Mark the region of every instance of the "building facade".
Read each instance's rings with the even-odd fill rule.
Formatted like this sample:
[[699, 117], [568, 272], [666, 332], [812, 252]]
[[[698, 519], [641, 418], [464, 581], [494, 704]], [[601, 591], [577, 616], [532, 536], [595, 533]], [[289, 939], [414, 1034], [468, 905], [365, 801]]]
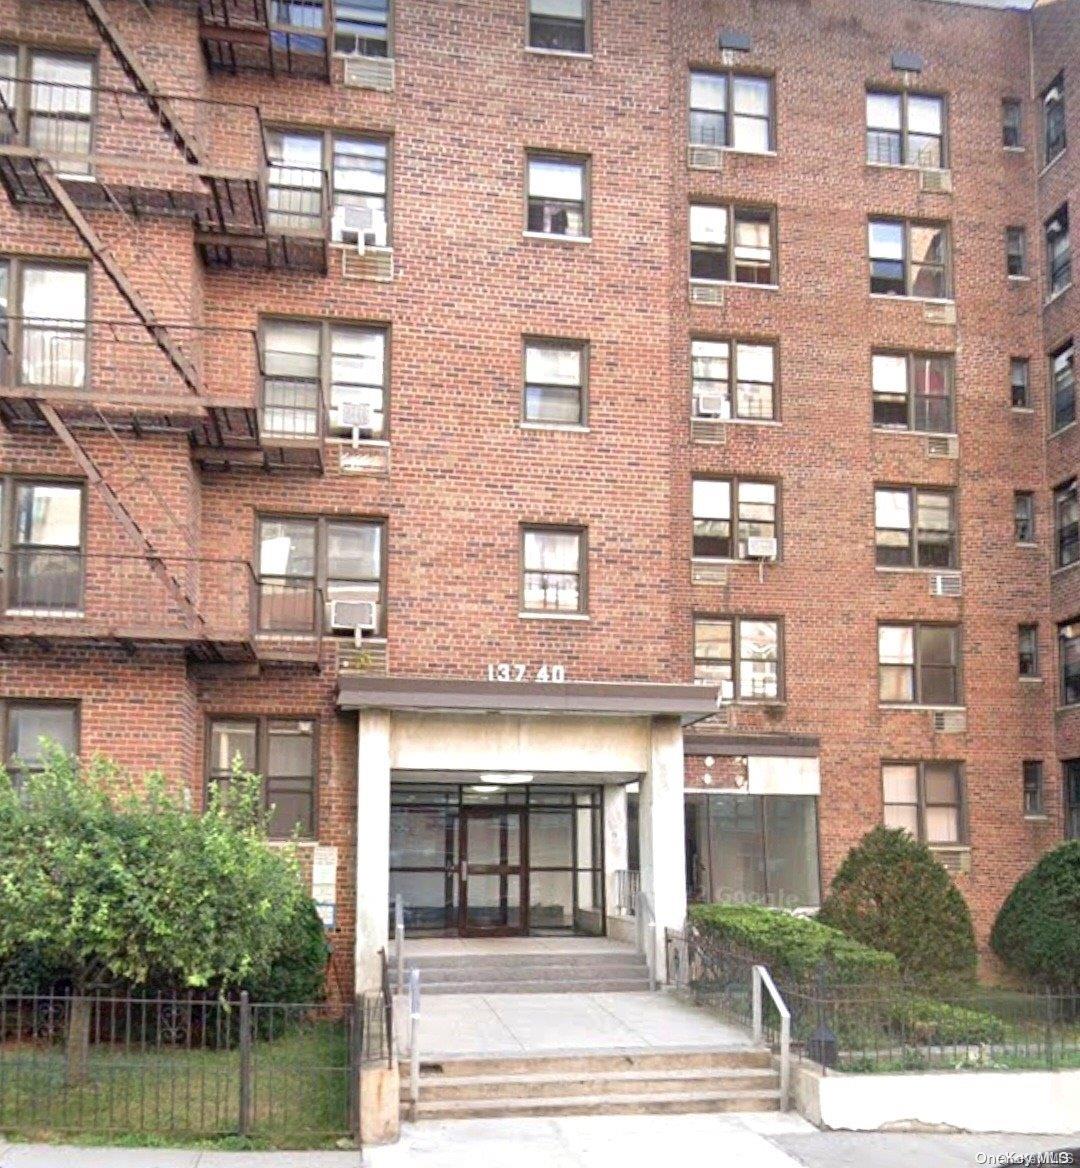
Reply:
[[0, 734], [16, 767], [33, 767], [42, 735], [140, 770], [160, 768], [200, 806], [238, 757], [264, 777], [275, 835], [296, 837], [334, 945], [340, 992], [376, 979], [395, 896], [411, 932], [619, 932], [631, 908], [676, 927], [690, 897], [813, 906], [849, 847], [878, 822], [908, 828], [933, 846], [970, 902], [982, 942], [1006, 891], [1041, 852], [1080, 828], [1080, 520], [1073, 342], [1080, 324], [1068, 239], [1080, 139], [1080, 3], [1040, 0], [1032, 11], [938, 0], [464, 0], [197, 0], [0, 1], [0, 274], [6, 299], [0, 401]]

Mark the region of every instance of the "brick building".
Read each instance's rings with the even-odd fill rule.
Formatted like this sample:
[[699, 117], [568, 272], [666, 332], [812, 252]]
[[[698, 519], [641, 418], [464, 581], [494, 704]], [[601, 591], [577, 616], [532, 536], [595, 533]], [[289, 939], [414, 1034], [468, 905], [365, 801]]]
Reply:
[[412, 931], [619, 931], [639, 880], [659, 925], [680, 923], [687, 895], [813, 905], [847, 848], [877, 822], [907, 826], [935, 847], [971, 903], [982, 940], [1007, 889], [1040, 852], [1080, 828], [1080, 531], [1073, 347], [1080, 311], [1070, 277], [1068, 209], [1080, 175], [1080, 2], [1039, 0], [1033, 11], [939, 0], [279, 0], [0, 0], [0, 228], [6, 319], [0, 395], [0, 727], [8, 756], [32, 767], [42, 734], [140, 769], [159, 766], [199, 804], [238, 753], [265, 778], [278, 834], [296, 831], [334, 941], [339, 985], [373, 978], [394, 894]]

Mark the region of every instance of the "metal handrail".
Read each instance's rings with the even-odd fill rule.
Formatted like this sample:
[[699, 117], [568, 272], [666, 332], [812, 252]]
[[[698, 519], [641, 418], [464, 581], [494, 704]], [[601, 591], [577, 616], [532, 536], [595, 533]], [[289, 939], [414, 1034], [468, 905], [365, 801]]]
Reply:
[[384, 947], [380, 950], [381, 966], [381, 991], [383, 1000], [384, 1018], [387, 1046], [387, 1064], [390, 1069], [395, 1065], [396, 1056], [394, 1036], [393, 1015], [393, 997], [390, 990], [390, 985], [387, 954]]
[[405, 985], [405, 964], [404, 943], [405, 937], [403, 897], [400, 893], [395, 895], [394, 908], [395, 918], [395, 950], [397, 969], [397, 983], [398, 993], [404, 993]]
[[780, 1038], [780, 1106], [783, 1111], [789, 1110], [790, 1080], [791, 1013], [779, 992], [767, 968], [763, 965], [755, 964], [752, 971], [752, 1033], [754, 1041], [758, 1043], [763, 1042], [763, 1004], [762, 985], [767, 989], [780, 1016], [781, 1021]]
[[410, 1074], [409, 1091], [410, 1101], [414, 1117], [419, 1100], [420, 1082], [419, 1033], [421, 1008], [420, 985], [420, 970], [414, 967], [409, 974], [410, 1028]]
[[637, 925], [637, 938], [638, 948], [645, 956], [648, 972], [650, 991], [655, 991], [657, 987], [656, 922], [650, 901], [645, 891], [639, 887], [635, 899], [635, 914]]

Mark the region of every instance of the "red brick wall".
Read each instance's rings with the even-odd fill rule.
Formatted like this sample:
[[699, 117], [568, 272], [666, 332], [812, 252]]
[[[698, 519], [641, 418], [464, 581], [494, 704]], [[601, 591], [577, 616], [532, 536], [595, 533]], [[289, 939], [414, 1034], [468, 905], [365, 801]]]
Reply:
[[[1050, 590], [1048, 484], [1076, 468], [1069, 436], [1045, 444], [1046, 348], [1075, 325], [1075, 300], [1041, 313], [1041, 282], [1009, 285], [1004, 272], [1004, 227], [1024, 224], [1037, 257], [1043, 219], [1075, 185], [1076, 154], [1037, 181], [1034, 91], [1077, 53], [1075, 0], [1039, 5], [1032, 91], [1027, 16], [925, 0], [881, 0], [871, 14], [856, 1], [612, 0], [596, 3], [591, 60], [527, 54], [522, 0], [402, 0], [394, 28], [398, 83], [393, 94], [267, 76], [206, 77], [193, 14], [179, 6], [108, 2], [149, 73], [167, 90], [240, 104], [221, 110], [178, 102], [218, 165], [250, 166], [252, 103], [265, 121], [386, 134], [392, 138], [394, 282], [346, 281], [334, 253], [329, 274], [203, 271], [186, 223], [149, 217], [136, 228], [105, 211], [89, 216], [160, 317], [251, 331], [264, 313], [378, 323], [390, 328], [390, 474], [317, 476], [195, 471], [182, 435], [124, 442], [178, 519], [175, 525], [106, 435], [86, 439], [125, 502], [162, 551], [249, 558], [258, 511], [375, 516], [388, 520], [388, 642], [392, 672], [482, 678], [488, 661], [561, 662], [574, 680], [691, 680], [693, 612], [783, 616], [787, 703], [780, 712], [737, 709], [736, 728], [814, 734], [822, 740], [821, 845], [825, 880], [854, 841], [880, 819], [882, 758], [957, 758], [965, 761], [973, 870], [963, 882], [984, 938], [997, 905], [1018, 874], [1062, 833], [1054, 736], [1053, 622], [1080, 611], [1061, 579]], [[355, 721], [335, 714], [333, 669], [190, 681], [175, 650], [17, 649], [0, 656], [4, 695], [58, 692], [83, 699], [84, 748], [112, 750], [132, 765], [162, 765], [200, 792], [206, 714], [306, 713], [320, 722], [319, 839], [340, 848], [337, 942], [347, 963], [355, 912], [349, 879], [355, 810]], [[686, 168], [687, 70], [720, 63], [716, 34], [725, 27], [752, 35], [746, 66], [777, 75], [777, 157], [729, 156], [720, 175]], [[690, 585], [690, 481], [693, 473], [764, 475], [781, 481], [783, 561], [763, 568], [733, 567], [728, 587]], [[894, 617], [962, 621], [967, 734], [933, 735], [926, 713], [878, 709], [875, 622]], [[731, 426], [722, 447], [690, 442], [688, 420], [690, 335], [768, 336], [779, 342], [781, 426]], [[865, 165], [863, 95], [868, 85], [896, 86], [889, 56], [903, 48], [927, 58], [919, 88], [947, 94], [953, 195], [920, 194], [916, 173]], [[729, 288], [723, 308], [688, 304], [687, 203], [724, 197], [777, 207], [780, 290]], [[924, 575], [874, 571], [873, 486], [880, 481], [956, 488], [964, 598], [930, 598]], [[928, 349], [956, 354], [960, 461], [927, 458], [921, 438], [871, 431], [870, 347]], [[958, 325], [927, 325], [919, 305], [869, 298], [865, 222], [873, 212], [947, 220], [952, 224]], [[519, 524], [534, 521], [589, 527], [589, 620], [519, 619]], [[520, 429], [521, 339], [524, 333], [590, 341], [588, 433]], [[535, 147], [591, 157], [592, 242], [523, 239], [525, 151]], [[75, 43], [97, 50], [101, 84], [127, 84], [74, 1], [32, 5], [0, 0], [0, 38]], [[76, 233], [56, 214], [0, 205], [4, 251], [83, 256]], [[205, 338], [207, 387], [256, 399], [249, 340], [217, 333]], [[55, 439], [0, 433], [0, 471], [77, 472]], [[1051, 817], [1039, 826], [1021, 817], [1022, 759], [1045, 759]], [[162, 360], [144, 349], [145, 367], [125, 356], [106, 375], [127, 392], [165, 392]], [[1045, 682], [1021, 686], [1016, 677], [1016, 624], [1039, 621]], [[1016, 549], [1012, 539], [1013, 490], [1037, 492], [1040, 549]], [[1034, 415], [1009, 410], [1008, 358], [1031, 355]], [[1000, 150], [1001, 98], [1024, 98], [1026, 154]], [[91, 493], [88, 540], [100, 550], [136, 551]], [[215, 621], [246, 616], [218, 578], [200, 583]], [[96, 268], [93, 314], [130, 316]], [[121, 149], [135, 126], [102, 111], [101, 145]], [[1057, 716], [1057, 757], [1080, 753], [1070, 715]], [[147, 157], [167, 162], [162, 135], [146, 128]], [[1069, 139], [1080, 144], [1080, 99], [1071, 100]]]

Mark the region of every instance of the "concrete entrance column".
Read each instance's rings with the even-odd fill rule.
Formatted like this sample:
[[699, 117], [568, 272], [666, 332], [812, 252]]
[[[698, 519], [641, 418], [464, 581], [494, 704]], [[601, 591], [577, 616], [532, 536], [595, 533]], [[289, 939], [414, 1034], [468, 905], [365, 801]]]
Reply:
[[640, 786], [639, 824], [641, 886], [647, 897], [655, 919], [654, 966], [658, 980], [665, 980], [664, 939], [664, 929], [680, 929], [685, 921], [687, 906], [685, 872], [684, 795], [684, 766], [682, 728], [678, 717], [659, 716], [652, 719], [648, 767]]
[[390, 817], [390, 715], [386, 710], [366, 709], [359, 710], [358, 749], [358, 785], [356, 843], [356, 923], [355, 962], [356, 992], [379, 989], [381, 979], [380, 948], [388, 948]]
[[627, 788], [621, 784], [607, 784], [603, 790], [604, 872], [606, 913], [609, 919], [614, 915], [616, 903], [616, 873], [628, 868], [627, 811]]

